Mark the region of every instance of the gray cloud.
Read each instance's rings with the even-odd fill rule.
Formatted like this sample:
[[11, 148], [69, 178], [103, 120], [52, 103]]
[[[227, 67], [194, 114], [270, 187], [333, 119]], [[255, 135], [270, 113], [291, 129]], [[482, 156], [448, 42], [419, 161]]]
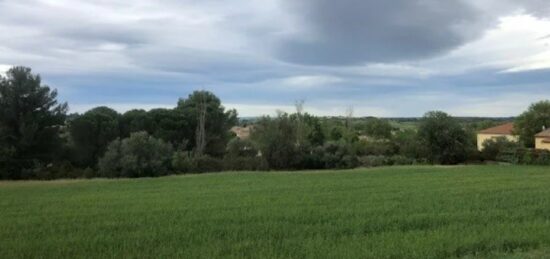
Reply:
[[472, 5], [464, 1], [412, 0], [381, 1], [373, 0], [343, 0], [339, 1], [325, 0], [288, 1], [287, 6], [305, 26], [302, 35], [294, 35], [290, 38], [283, 41], [278, 51], [279, 56], [284, 60], [297, 63], [331, 65], [346, 64], [357, 64], [367, 62], [386, 62], [417, 59], [434, 56], [445, 52], [480, 36], [493, 20]]

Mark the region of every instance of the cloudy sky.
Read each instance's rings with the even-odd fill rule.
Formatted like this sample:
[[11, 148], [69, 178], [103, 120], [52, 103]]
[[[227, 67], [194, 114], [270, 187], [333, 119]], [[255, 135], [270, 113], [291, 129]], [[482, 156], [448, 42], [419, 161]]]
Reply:
[[356, 116], [420, 116], [427, 110], [444, 110], [454, 115], [469, 116], [502, 116], [517, 115], [532, 102], [550, 98], [550, 0], [397, 0], [389, 1], [367, 0], [150, 0], [0, 0], [0, 73], [13, 65], [28, 66], [41, 75], [47, 84], [58, 89], [61, 99], [68, 102], [73, 112], [81, 112], [98, 105], [108, 105], [122, 112], [131, 108], [174, 107], [178, 99], [197, 89], [210, 90], [219, 96], [226, 107], [236, 108], [242, 116], [273, 114], [277, 109], [290, 111], [295, 100], [305, 100], [307, 111], [319, 115], [343, 115], [348, 107], [353, 107]]

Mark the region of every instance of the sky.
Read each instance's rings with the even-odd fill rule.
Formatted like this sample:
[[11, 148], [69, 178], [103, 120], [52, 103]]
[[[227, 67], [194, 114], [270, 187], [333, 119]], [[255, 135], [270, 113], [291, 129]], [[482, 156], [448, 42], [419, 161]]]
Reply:
[[456, 116], [515, 116], [525, 110], [530, 103], [550, 98], [550, 0], [397, 0], [389, 1], [367, 0], [152, 0], [0, 0], [0, 75], [14, 65], [28, 66], [41, 75], [45, 84], [59, 91], [59, 100], [69, 102], [70, 112], [83, 112], [95, 106], [106, 105], [123, 112], [133, 108], [170, 108], [195, 90], [209, 90], [216, 94], [226, 108], [235, 108], [243, 117], [273, 114], [278, 110], [291, 112], [296, 101], [304, 100], [306, 112], [323, 116], [345, 115], [351, 106], [355, 116], [418, 117], [431, 110], [441, 110]]

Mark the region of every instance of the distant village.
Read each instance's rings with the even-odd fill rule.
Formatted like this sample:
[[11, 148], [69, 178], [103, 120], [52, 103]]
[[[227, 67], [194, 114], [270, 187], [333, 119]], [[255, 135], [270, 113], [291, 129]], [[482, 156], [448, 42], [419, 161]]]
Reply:
[[[478, 150], [482, 151], [484, 147], [484, 143], [489, 140], [500, 138], [505, 138], [510, 141], [515, 142], [519, 142], [519, 136], [515, 132], [515, 124], [511, 122], [494, 127], [489, 128], [479, 131], [477, 135], [477, 140]], [[541, 132], [533, 136], [535, 139], [535, 149], [540, 150], [545, 150], [550, 151], [550, 130], [543, 127]]]

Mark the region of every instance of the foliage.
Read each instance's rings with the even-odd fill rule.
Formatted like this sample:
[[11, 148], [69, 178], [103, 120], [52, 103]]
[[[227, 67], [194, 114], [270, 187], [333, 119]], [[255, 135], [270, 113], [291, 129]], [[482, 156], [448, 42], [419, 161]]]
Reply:
[[47, 164], [55, 160], [62, 143], [59, 133], [64, 122], [68, 104], [57, 102], [57, 90], [51, 90], [48, 86], [42, 85], [40, 76], [33, 74], [30, 68], [22, 67], [14, 67], [7, 71], [7, 78], [0, 77], [0, 179], [20, 179], [24, 170], [30, 169], [36, 164]]
[[234, 138], [228, 143], [227, 148], [226, 157], [255, 157], [259, 155], [259, 152], [254, 145], [254, 143], [248, 139], [244, 140], [238, 138]]
[[82, 115], [72, 119], [69, 125], [69, 130], [72, 142], [72, 146], [74, 151], [74, 160], [79, 166], [86, 167], [95, 167], [99, 157], [103, 155], [110, 142], [119, 137], [120, 133], [119, 122], [120, 115], [113, 109], [106, 107], [97, 107], [86, 112]]
[[225, 152], [225, 148], [227, 143], [232, 137], [229, 132], [230, 128], [237, 124], [237, 114], [235, 110], [226, 110], [221, 104], [220, 99], [210, 92], [204, 91], [195, 91], [185, 99], [180, 99], [177, 106], [176, 111], [181, 112], [183, 120], [187, 123], [185, 135], [189, 141], [189, 148], [193, 149], [197, 146], [194, 141], [196, 138], [196, 130], [198, 126], [200, 107], [202, 101], [206, 102], [206, 143], [205, 154], [215, 157], [222, 157]]
[[411, 165], [417, 163], [414, 159], [407, 157], [399, 155], [390, 156], [378, 155], [369, 155], [367, 156], [363, 156], [359, 158], [360, 164], [361, 166], [368, 167], [374, 167], [398, 165]]
[[498, 161], [507, 162], [512, 164], [525, 165], [550, 165], [550, 152], [546, 150], [540, 150], [521, 148], [513, 147], [515, 148], [507, 148], [500, 152], [497, 158]]
[[388, 120], [375, 118], [368, 118], [365, 123], [361, 124], [357, 124], [356, 128], [363, 131], [368, 136], [374, 139], [390, 139], [394, 130], [393, 126], [391, 124]]
[[496, 161], [503, 151], [507, 150], [516, 149], [520, 148], [520, 146], [517, 142], [511, 141], [504, 137], [497, 138], [486, 140], [483, 144], [483, 149], [481, 153], [483, 159], [485, 160]]
[[190, 173], [194, 171], [194, 163], [191, 152], [181, 151], [175, 151], [172, 157], [171, 164], [172, 168], [176, 174], [183, 174]]
[[120, 117], [120, 137], [125, 138], [129, 137], [131, 133], [143, 131], [146, 131], [151, 134], [152, 130], [156, 125], [155, 124], [150, 117], [148, 112], [144, 110], [138, 109], [134, 109], [123, 113]]
[[447, 114], [439, 111], [427, 112], [423, 118], [419, 126], [418, 135], [423, 145], [426, 145], [428, 152], [427, 157], [429, 161], [433, 163], [450, 164], [455, 164], [463, 162], [466, 160], [467, 138], [466, 133], [459, 123], [453, 118]]
[[359, 164], [356, 153], [352, 145], [343, 141], [333, 142], [335, 141], [326, 142], [321, 151], [322, 157], [323, 168], [338, 168], [342, 169], [347, 168], [354, 168]]
[[385, 155], [387, 156], [395, 154], [398, 148], [393, 142], [386, 140], [362, 140], [357, 143], [358, 150], [358, 154], [362, 156], [369, 155]]
[[279, 113], [276, 118], [264, 117], [257, 122], [255, 129], [251, 134], [251, 138], [255, 143], [264, 158], [271, 169], [284, 169], [295, 168], [299, 160], [298, 156], [298, 149], [296, 137], [296, 125], [287, 113]]
[[544, 101], [538, 102], [531, 105], [528, 110], [523, 113], [516, 119], [515, 124], [515, 128], [516, 134], [520, 135], [520, 140], [525, 143], [527, 147], [534, 147], [535, 143], [534, 136], [543, 130], [543, 128], [550, 128], [550, 100], [546, 100]]
[[219, 158], [213, 157], [206, 155], [202, 155], [200, 156], [196, 156], [192, 158], [193, 168], [193, 173], [219, 172], [223, 171], [224, 167], [223, 161]]
[[99, 161], [99, 172], [101, 176], [108, 177], [137, 177], [158, 176], [165, 175], [169, 173], [170, 160], [173, 153], [171, 145], [153, 137], [145, 132], [138, 132], [130, 134], [130, 137], [122, 140], [117, 139], [109, 145], [105, 154]]
[[392, 143], [398, 148], [396, 153], [402, 156], [418, 160], [424, 158], [428, 157], [429, 151], [427, 147], [423, 144], [416, 131], [409, 129], [399, 131], [393, 136]]
[[213, 157], [206, 155], [197, 156], [196, 154], [189, 152], [183, 152], [179, 151], [174, 153], [172, 159], [172, 166], [176, 174], [200, 173], [211, 172], [219, 172], [224, 170], [224, 161], [218, 158]]

